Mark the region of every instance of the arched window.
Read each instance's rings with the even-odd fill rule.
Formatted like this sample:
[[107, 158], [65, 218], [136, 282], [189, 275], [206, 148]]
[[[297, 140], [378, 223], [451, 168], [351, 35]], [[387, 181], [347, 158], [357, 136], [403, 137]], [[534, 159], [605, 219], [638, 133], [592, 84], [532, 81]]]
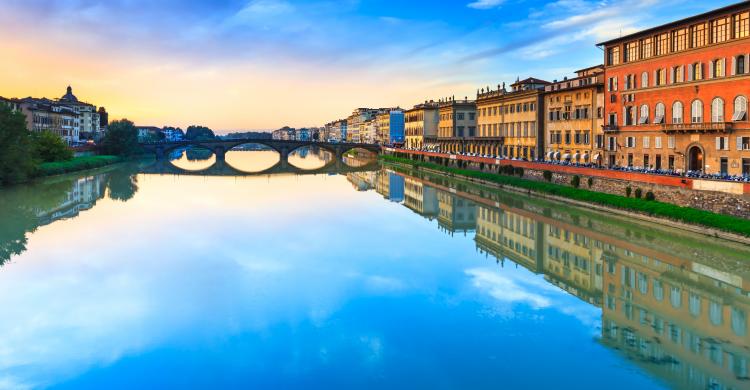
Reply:
[[724, 103], [722, 99], [717, 97], [717, 98], [713, 99], [711, 106], [711, 119], [713, 123], [719, 123], [724, 122]]
[[724, 77], [725, 76], [724, 67], [724, 60], [722, 59], [717, 59], [712, 61], [712, 65], [713, 71], [712, 78]]
[[672, 110], [672, 120], [673, 124], [682, 124], [683, 122], [683, 116], [684, 110], [683, 105], [680, 101], [676, 101], [673, 105]]
[[655, 107], [655, 114], [653, 123], [656, 124], [662, 124], [664, 123], [665, 113], [665, 105], [662, 103], [658, 103]]
[[639, 124], [647, 124], [649, 120], [649, 109], [648, 105], [643, 104], [640, 108], [640, 117], [638, 123]]
[[745, 64], [745, 55], [740, 55], [736, 57], [736, 68], [735, 66], [736, 72], [734, 72], [738, 75], [742, 75], [746, 73]]
[[648, 88], [649, 84], [648, 76], [648, 72], [643, 72], [641, 78], [641, 87], [644, 88]]
[[701, 101], [699, 100], [694, 100], [691, 106], [691, 122], [694, 123], [702, 123], [703, 121], [703, 106]]
[[747, 98], [744, 96], [737, 96], [734, 101], [734, 106], [733, 121], [742, 121], [746, 120], [747, 114]]

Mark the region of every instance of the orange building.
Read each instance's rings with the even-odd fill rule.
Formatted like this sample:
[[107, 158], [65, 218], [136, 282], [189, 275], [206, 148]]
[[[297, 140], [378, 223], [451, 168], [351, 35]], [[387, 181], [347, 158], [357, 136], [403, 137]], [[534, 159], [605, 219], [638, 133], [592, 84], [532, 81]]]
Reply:
[[609, 151], [607, 165], [646, 167], [684, 171], [703, 171], [709, 173], [744, 174], [750, 175], [750, 126], [748, 122], [747, 101], [750, 90], [750, 3], [744, 2], [598, 44], [605, 51], [605, 148]]

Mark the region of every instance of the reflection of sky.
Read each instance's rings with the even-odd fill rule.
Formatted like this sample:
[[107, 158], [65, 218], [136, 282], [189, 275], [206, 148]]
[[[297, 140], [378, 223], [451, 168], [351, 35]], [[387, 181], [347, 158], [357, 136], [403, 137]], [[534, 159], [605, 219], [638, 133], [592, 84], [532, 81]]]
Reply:
[[595, 342], [599, 311], [545, 284], [541, 277], [506, 263], [503, 269], [476, 253], [471, 237], [449, 238], [428, 221], [397, 204], [387, 202], [374, 192], [356, 193], [343, 176], [288, 176], [233, 178], [139, 176], [139, 193], [126, 203], [101, 200], [95, 208], [73, 219], [42, 227], [30, 237], [28, 251], [0, 270], [0, 335], [0, 387], [59, 385], [64, 388], [215, 387], [368, 387], [443, 388], [572, 386], [589, 389], [602, 385], [638, 388], [654, 385]]

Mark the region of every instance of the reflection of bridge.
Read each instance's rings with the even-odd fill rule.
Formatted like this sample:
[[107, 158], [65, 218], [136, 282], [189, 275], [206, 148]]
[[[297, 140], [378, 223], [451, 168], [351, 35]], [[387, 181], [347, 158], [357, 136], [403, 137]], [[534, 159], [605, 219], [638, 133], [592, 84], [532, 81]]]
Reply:
[[301, 175], [328, 174], [344, 174], [356, 172], [370, 171], [378, 169], [378, 163], [376, 159], [364, 165], [356, 167], [351, 166], [338, 159], [320, 168], [314, 169], [303, 169], [281, 161], [271, 168], [258, 172], [245, 172], [233, 167], [224, 160], [218, 160], [210, 167], [202, 170], [194, 171], [180, 168], [165, 159], [157, 159], [155, 163], [141, 169], [141, 173], [157, 174], [193, 175], [208, 176], [253, 176], [279, 174], [290, 173]]
[[216, 140], [163, 142], [159, 143], [145, 143], [141, 144], [144, 150], [156, 154], [158, 159], [165, 159], [169, 154], [169, 152], [175, 149], [189, 147], [200, 147], [210, 150], [216, 155], [217, 161], [223, 161], [227, 152], [238, 146], [253, 144], [263, 145], [279, 153], [281, 164], [284, 168], [287, 164], [289, 155], [296, 150], [306, 147], [317, 147], [330, 152], [335, 156], [335, 159], [340, 161], [344, 154], [354, 149], [362, 149], [376, 154], [381, 151], [380, 145], [370, 144], [338, 143], [296, 141], [274, 140], [264, 140], [235, 139], [231, 140], [217, 139]]

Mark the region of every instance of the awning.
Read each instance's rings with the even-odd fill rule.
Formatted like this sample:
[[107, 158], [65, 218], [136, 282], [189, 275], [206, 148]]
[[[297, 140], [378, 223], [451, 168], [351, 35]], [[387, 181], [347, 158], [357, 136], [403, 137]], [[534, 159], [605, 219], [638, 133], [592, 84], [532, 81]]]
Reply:
[[556, 160], [560, 160], [561, 155], [560, 152], [555, 152], [554, 157]]
[[599, 154], [595, 154], [597, 155], [594, 155], [593, 161], [599, 161], [601, 157], [601, 155]]
[[548, 156], [548, 160], [553, 160], [554, 158], [555, 152], [549, 152], [547, 156]]
[[579, 153], [575, 153], [572, 158], [575, 161], [579, 161], [580, 155]]
[[569, 153], [565, 153], [562, 157], [563, 160], [567, 160], [566, 161], [571, 159], [571, 155]]
[[589, 161], [589, 157], [590, 157], [588, 153], [584, 153], [586, 154], [583, 154], [582, 158], [584, 162], [588, 162]]

